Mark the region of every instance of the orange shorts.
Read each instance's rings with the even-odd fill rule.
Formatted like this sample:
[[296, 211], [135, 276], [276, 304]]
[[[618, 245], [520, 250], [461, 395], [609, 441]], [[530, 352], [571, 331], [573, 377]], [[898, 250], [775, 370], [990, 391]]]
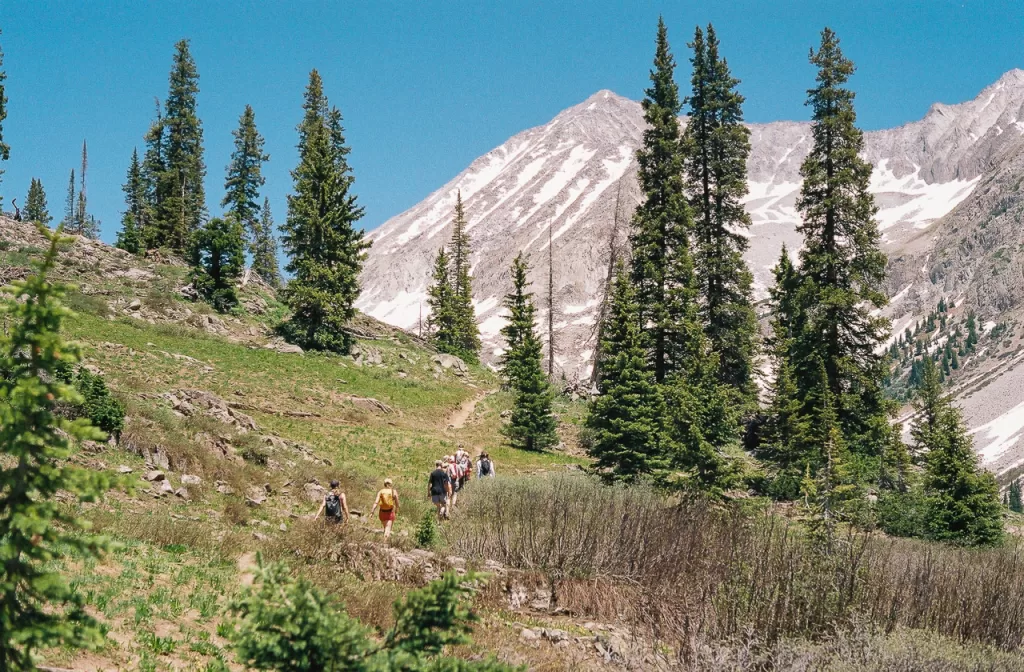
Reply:
[[379, 512], [379, 519], [383, 524], [389, 521], [393, 522], [396, 518], [396, 513], [394, 509], [386, 510], [381, 509]]

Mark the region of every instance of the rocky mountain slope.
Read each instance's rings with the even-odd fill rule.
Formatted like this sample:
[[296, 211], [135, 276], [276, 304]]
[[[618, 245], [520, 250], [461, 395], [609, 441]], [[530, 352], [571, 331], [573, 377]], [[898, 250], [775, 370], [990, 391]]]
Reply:
[[[448, 238], [456, 191], [462, 192], [474, 248], [473, 265], [477, 313], [489, 355], [499, 350], [500, 300], [508, 288], [507, 265], [519, 249], [530, 255], [536, 292], [546, 286], [550, 238], [555, 272], [558, 363], [567, 374], [587, 374], [593, 350], [596, 315], [613, 246], [625, 237], [628, 220], [640, 196], [635, 181], [635, 156], [644, 126], [640, 104], [604, 90], [555, 117], [550, 123], [520, 133], [482, 157], [417, 206], [393, 218], [372, 233], [373, 246], [363, 277], [364, 290], [358, 307], [376, 318], [414, 330], [423, 314], [433, 255]], [[875, 167], [872, 184], [879, 208], [878, 217], [889, 252], [896, 255], [907, 246], [920, 251], [930, 246], [930, 226], [971, 195], [977, 187], [1024, 147], [1024, 71], [1014, 69], [971, 101], [956, 105], [935, 104], [922, 120], [893, 129], [867, 133], [865, 154]], [[749, 161], [749, 193], [745, 202], [753, 220], [748, 261], [754, 271], [759, 295], [763, 296], [770, 280], [770, 270], [784, 241], [793, 250], [799, 245], [795, 199], [799, 189], [799, 167], [811, 144], [808, 122], [777, 122], [751, 125], [752, 152]]]
[[[554, 258], [557, 363], [568, 377], [588, 375], [594, 348], [597, 316], [613, 248], [622, 245], [638, 198], [635, 155], [644, 126], [639, 103], [602, 90], [542, 126], [522, 132], [480, 158], [418, 205], [390, 220], [370, 235], [374, 243], [362, 279], [364, 289], [359, 306], [366, 314], [413, 331], [428, 312], [425, 301], [433, 256], [448, 239], [456, 192], [461, 191], [474, 247], [475, 303], [488, 359], [500, 352], [501, 298], [508, 289], [507, 266], [519, 249], [530, 254], [534, 291], [544, 304], [549, 258]], [[891, 262], [888, 283], [895, 334], [914, 324], [944, 296], [960, 304], [959, 315], [975, 310], [982, 325], [1013, 324], [1024, 303], [1024, 240], [1020, 235], [1024, 204], [1020, 189], [1024, 173], [1024, 70], [1011, 70], [968, 102], [952, 105], [936, 103], [922, 119], [896, 128], [866, 133], [865, 157], [874, 165], [871, 188], [879, 208], [877, 217]], [[811, 144], [809, 122], [750, 124], [749, 193], [744, 202], [753, 219], [747, 260], [754, 272], [758, 297], [764, 297], [782, 244], [795, 251], [800, 243], [795, 202], [800, 186], [799, 167]], [[1005, 474], [1024, 464], [1024, 409], [1015, 354], [1018, 343], [1011, 330], [957, 375], [963, 406], [988, 465]], [[540, 306], [540, 323], [546, 324], [546, 307]]]

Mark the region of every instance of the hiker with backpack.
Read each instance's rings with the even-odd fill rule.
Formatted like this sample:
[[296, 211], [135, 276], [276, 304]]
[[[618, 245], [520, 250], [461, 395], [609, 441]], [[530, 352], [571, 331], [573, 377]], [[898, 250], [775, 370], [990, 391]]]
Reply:
[[445, 469], [450, 481], [450, 494], [448, 507], [449, 515], [456, 505], [460, 482], [460, 474], [458, 466], [453, 455], [448, 455], [445, 459]]
[[377, 494], [371, 514], [379, 509], [379, 519], [384, 527], [384, 538], [389, 539], [391, 535], [393, 526], [399, 506], [399, 500], [397, 491], [393, 487], [393, 482], [391, 478], [384, 479], [384, 486]]
[[428, 496], [435, 507], [437, 511], [437, 515], [439, 519], [445, 519], [449, 518], [448, 502], [453, 490], [452, 484], [442, 460], [435, 461], [435, 468], [430, 474], [428, 480]]
[[489, 477], [494, 478], [496, 474], [494, 464], [487, 452], [482, 452], [477, 462], [476, 471], [477, 478]]
[[455, 460], [459, 470], [459, 481], [458, 485], [460, 490], [464, 487], [471, 477], [473, 472], [472, 463], [469, 453], [460, 446], [455, 455]]
[[314, 518], [315, 521], [323, 512], [326, 522], [333, 523], [337, 523], [348, 522], [350, 516], [346, 496], [339, 490], [340, 484], [337, 480], [333, 480], [329, 483], [331, 488], [325, 496], [321, 506]]

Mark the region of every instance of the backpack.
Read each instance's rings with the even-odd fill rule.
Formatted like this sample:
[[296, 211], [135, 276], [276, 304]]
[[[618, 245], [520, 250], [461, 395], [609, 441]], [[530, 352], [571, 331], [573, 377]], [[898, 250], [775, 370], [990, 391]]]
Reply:
[[392, 489], [387, 488], [380, 491], [380, 511], [391, 511], [394, 507], [394, 493]]
[[340, 518], [342, 514], [341, 508], [340, 499], [336, 494], [332, 492], [325, 497], [325, 513], [328, 518]]
[[487, 476], [491, 475], [491, 461], [487, 458], [482, 458], [480, 461], [480, 472], [482, 476]]

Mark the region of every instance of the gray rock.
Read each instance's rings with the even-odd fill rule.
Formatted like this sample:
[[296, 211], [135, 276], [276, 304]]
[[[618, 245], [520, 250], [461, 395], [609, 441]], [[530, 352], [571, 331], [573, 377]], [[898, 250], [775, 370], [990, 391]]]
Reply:
[[167, 478], [164, 472], [159, 470], [151, 470], [142, 476], [143, 479], [149, 482], [154, 482], [163, 481]]
[[188, 486], [196, 486], [201, 485], [202, 479], [196, 475], [186, 474], [181, 477], [181, 484]]

